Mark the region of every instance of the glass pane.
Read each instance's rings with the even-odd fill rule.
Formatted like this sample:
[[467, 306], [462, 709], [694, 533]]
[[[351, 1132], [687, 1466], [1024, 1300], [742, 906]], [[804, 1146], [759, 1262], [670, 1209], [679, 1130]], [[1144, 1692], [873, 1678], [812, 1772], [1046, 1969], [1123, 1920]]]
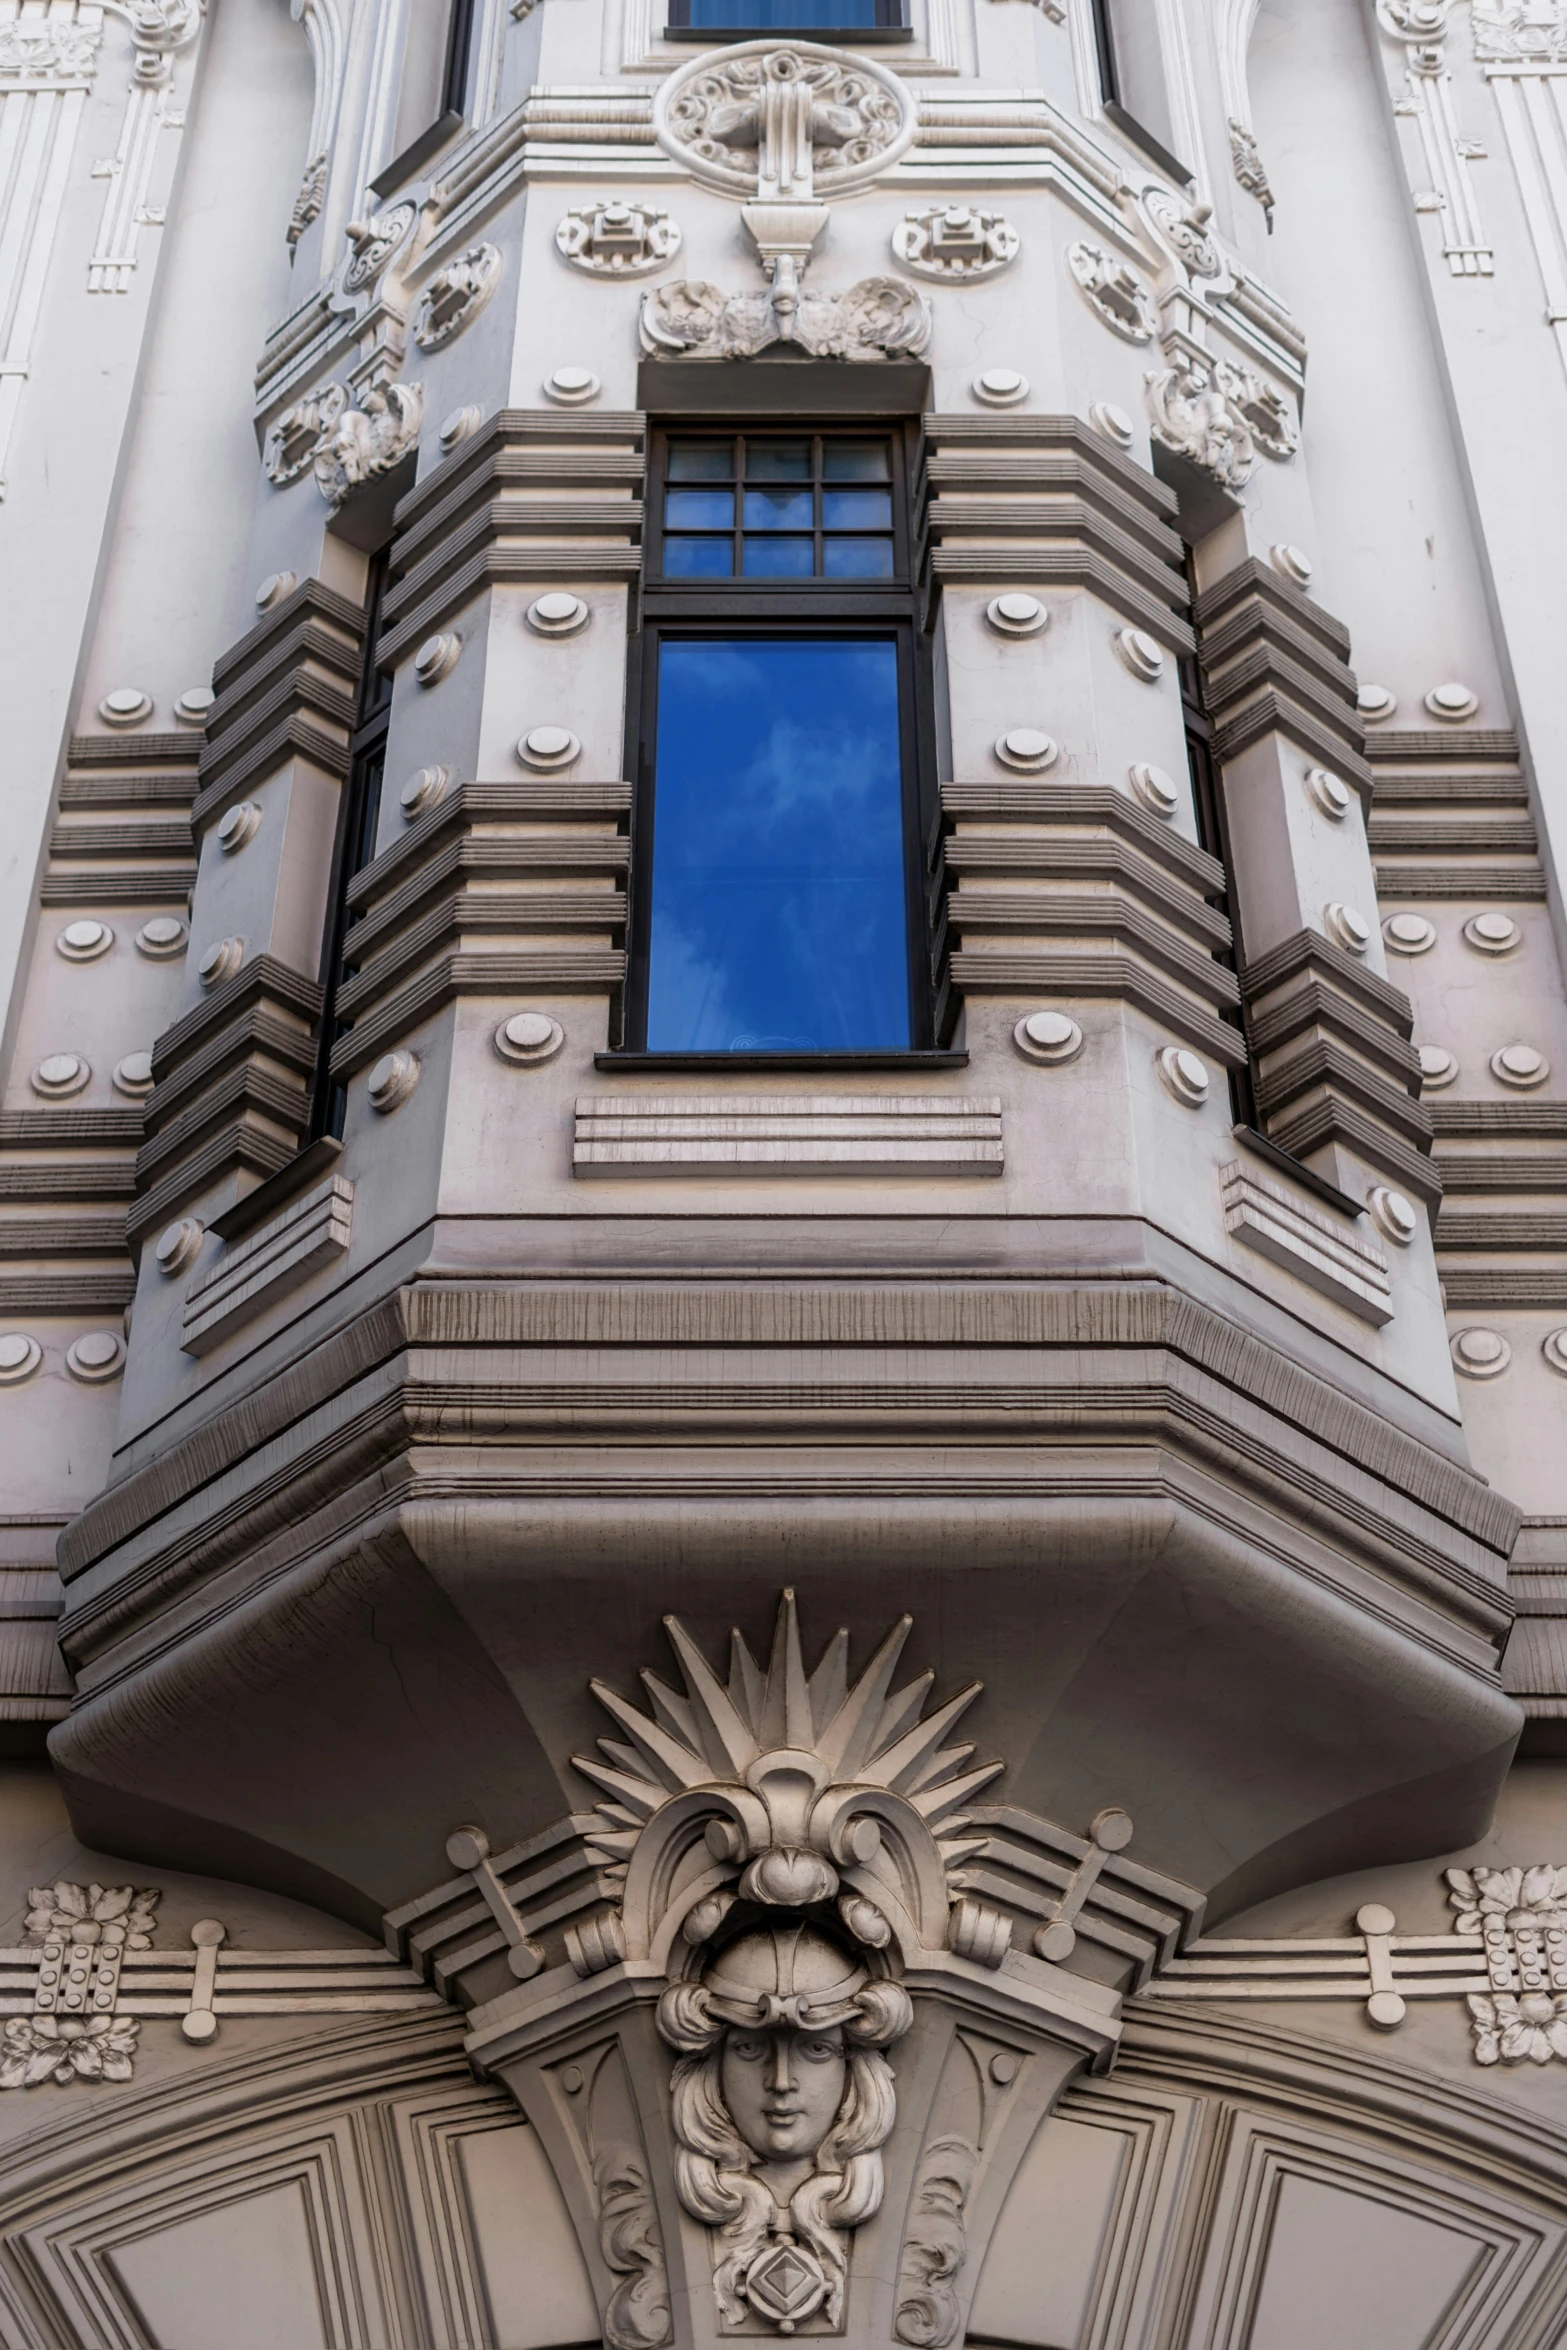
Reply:
[[764, 538], [745, 539], [742, 570], [746, 578], [812, 578], [814, 570], [814, 541], [810, 538]]
[[891, 497], [888, 491], [862, 490], [829, 490], [824, 492], [824, 524], [827, 529], [889, 530], [891, 526]]
[[665, 503], [665, 529], [732, 529], [734, 517], [734, 496], [731, 490], [669, 489]]
[[665, 641], [660, 660], [648, 1043], [651, 1050], [808, 1050], [902, 1048], [910, 1044], [897, 650], [893, 639], [790, 640], [746, 637], [721, 641]]
[[733, 576], [733, 542], [731, 537], [718, 538], [666, 538], [664, 545], [664, 575], [671, 578], [726, 577]]
[[825, 541], [824, 576], [835, 579], [891, 578], [893, 574], [893, 548], [890, 538], [830, 538]]
[[734, 444], [727, 440], [712, 442], [674, 441], [669, 444], [667, 478], [671, 481], [719, 480], [731, 477]]
[[813, 522], [813, 493], [810, 488], [779, 490], [746, 489], [743, 502], [743, 522], [746, 530], [811, 530]]
[[804, 439], [788, 440], [753, 440], [748, 443], [746, 457], [746, 478], [753, 481], [792, 481], [809, 482], [812, 478], [811, 443]]
[[877, 23], [876, 0], [690, 0], [690, 24], [697, 28], [777, 30], [783, 31], [835, 27], [871, 27]]
[[886, 481], [890, 479], [889, 453], [886, 443], [859, 439], [827, 440], [823, 443], [823, 476], [828, 481]]

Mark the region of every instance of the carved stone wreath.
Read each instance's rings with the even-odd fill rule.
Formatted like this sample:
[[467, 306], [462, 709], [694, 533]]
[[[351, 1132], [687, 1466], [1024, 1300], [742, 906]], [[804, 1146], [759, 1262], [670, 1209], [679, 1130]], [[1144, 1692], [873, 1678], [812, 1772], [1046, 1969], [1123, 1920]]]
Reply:
[[960, 204], [909, 212], [893, 233], [893, 254], [915, 273], [938, 282], [965, 283], [992, 276], [1015, 259], [1021, 247], [1018, 232], [998, 211]]
[[785, 300], [778, 289], [726, 297], [718, 287], [702, 281], [677, 281], [657, 289], [644, 298], [641, 327], [644, 348], [652, 354], [704, 359], [745, 359], [778, 342], [793, 342], [813, 356], [861, 360], [918, 355], [927, 347], [933, 327], [929, 305], [914, 289], [891, 277], [862, 280], [841, 295], [793, 292]]
[[847, 61], [842, 52], [802, 42], [760, 41], [735, 45], [718, 58], [704, 52], [667, 78], [654, 101], [654, 130], [660, 147], [701, 182], [729, 194], [809, 197], [813, 192], [830, 195], [863, 184], [896, 162], [916, 136], [917, 111], [913, 95], [891, 71], [868, 60]]
[[499, 284], [504, 268], [504, 256], [494, 244], [482, 243], [469, 248], [434, 276], [423, 292], [413, 330], [415, 344], [426, 352], [441, 348], [465, 329], [485, 306]]
[[1133, 343], [1148, 343], [1156, 332], [1157, 318], [1150, 291], [1127, 262], [1099, 247], [1078, 239], [1067, 247], [1066, 257], [1070, 273], [1098, 317], [1114, 331]]

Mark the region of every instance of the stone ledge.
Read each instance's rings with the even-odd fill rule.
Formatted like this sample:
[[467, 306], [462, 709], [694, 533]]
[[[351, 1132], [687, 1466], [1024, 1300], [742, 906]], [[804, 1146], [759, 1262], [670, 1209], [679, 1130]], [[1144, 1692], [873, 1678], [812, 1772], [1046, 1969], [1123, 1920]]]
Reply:
[[1239, 1162], [1231, 1162], [1220, 1171], [1226, 1228], [1233, 1236], [1372, 1325], [1381, 1326], [1394, 1318], [1386, 1255], [1322, 1215], [1291, 1199], [1283, 1189], [1244, 1168]]
[[729, 1174], [995, 1176], [1004, 1166], [1000, 1099], [936, 1095], [752, 1097], [578, 1097], [572, 1167], [577, 1177], [658, 1176], [678, 1167]]
[[346, 1252], [351, 1237], [354, 1184], [336, 1174], [285, 1209], [279, 1216], [227, 1251], [217, 1268], [187, 1290], [181, 1336], [183, 1351], [202, 1356], [321, 1267]]

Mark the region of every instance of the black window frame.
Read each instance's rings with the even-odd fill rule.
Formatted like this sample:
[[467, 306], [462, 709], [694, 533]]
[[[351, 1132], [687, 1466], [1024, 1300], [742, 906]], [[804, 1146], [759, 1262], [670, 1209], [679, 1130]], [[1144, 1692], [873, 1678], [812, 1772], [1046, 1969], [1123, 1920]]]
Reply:
[[332, 1052], [352, 1024], [338, 1017], [337, 1004], [345, 980], [352, 975], [351, 946], [354, 921], [347, 902], [351, 883], [375, 857], [395, 676], [377, 662], [384, 600], [389, 577], [389, 545], [371, 555], [365, 597], [366, 625], [354, 731], [350, 739], [348, 773], [340, 800], [331, 869], [321, 968], [322, 1002], [306, 1146], [327, 1137], [341, 1141], [346, 1117], [347, 1089], [331, 1072]]
[[[921, 605], [912, 501], [919, 465], [919, 425], [913, 418], [727, 416], [686, 418], [649, 427], [645, 562], [635, 628], [628, 651], [627, 771], [633, 778], [627, 969], [620, 1047], [599, 1057], [601, 1064], [722, 1069], [931, 1064], [959, 1067], [967, 1055], [938, 1050], [935, 1041], [936, 998], [932, 975], [930, 878], [925, 849], [939, 805], [931, 635]], [[652, 934], [659, 648], [667, 638], [709, 641], [749, 637], [892, 639], [898, 647], [909, 1044], [903, 1047], [802, 1052], [650, 1051], [646, 1044]], [[864, 581], [663, 578], [663, 501], [670, 439], [707, 439], [733, 438], [856, 437], [881, 440], [890, 447], [893, 496], [894, 577]]]
[[673, 42], [699, 44], [749, 41], [761, 38], [800, 38], [846, 46], [910, 42], [914, 37], [907, 0], [875, 0], [875, 22], [871, 25], [791, 23], [772, 27], [692, 25], [690, 0], [669, 0], [664, 35]]
[[[1091, 0], [1095, 52], [1103, 113], [1120, 130], [1184, 187], [1193, 187], [1195, 175], [1125, 103], [1123, 77], [1117, 53], [1117, 38], [1112, 16], [1113, 0]], [[1160, 70], [1163, 76], [1164, 67], [1161, 55]]]

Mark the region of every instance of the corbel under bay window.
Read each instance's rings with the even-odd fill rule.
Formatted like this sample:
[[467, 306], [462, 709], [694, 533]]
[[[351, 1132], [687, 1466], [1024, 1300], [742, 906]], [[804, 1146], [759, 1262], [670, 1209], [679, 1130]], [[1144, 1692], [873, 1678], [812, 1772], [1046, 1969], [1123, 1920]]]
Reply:
[[909, 435], [885, 424], [688, 430], [654, 435], [642, 625], [633, 655], [633, 701], [640, 704], [626, 1051], [639, 1056], [908, 1055], [932, 1046], [920, 810], [933, 798], [925, 643], [917, 622], [908, 511]]

